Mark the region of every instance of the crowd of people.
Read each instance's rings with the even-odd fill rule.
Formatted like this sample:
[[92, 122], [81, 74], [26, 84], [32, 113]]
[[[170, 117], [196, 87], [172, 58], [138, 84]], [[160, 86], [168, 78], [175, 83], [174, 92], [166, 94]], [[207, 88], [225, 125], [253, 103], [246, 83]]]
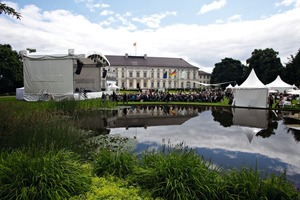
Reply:
[[108, 98], [113, 101], [121, 102], [125, 103], [130, 102], [180, 102], [212, 102], [214, 103], [222, 101], [226, 92], [219, 90], [203, 90], [205, 91], [193, 92], [180, 92], [176, 93], [164, 92], [158, 91], [160, 92], [148, 92], [150, 91], [142, 92], [118, 94], [117, 95], [114, 91], [112, 95], [111, 94]]

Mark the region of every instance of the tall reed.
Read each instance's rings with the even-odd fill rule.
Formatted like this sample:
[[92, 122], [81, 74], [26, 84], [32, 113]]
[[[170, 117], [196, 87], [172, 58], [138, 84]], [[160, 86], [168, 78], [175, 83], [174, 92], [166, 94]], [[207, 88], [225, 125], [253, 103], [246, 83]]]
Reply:
[[20, 150], [17, 150], [12, 152], [4, 151], [0, 153], [0, 199], [26, 199], [30, 200], [41, 199], [65, 199], [75, 195], [78, 195], [87, 191], [90, 186], [90, 181], [89, 172], [82, 168], [77, 155], [69, 151], [62, 150], [58, 151], [50, 151], [46, 152], [40, 151], [37, 153], [25, 153]]
[[132, 173], [134, 168], [137, 164], [137, 159], [135, 155], [131, 152], [127, 151], [112, 151], [108, 149], [103, 149], [94, 155], [93, 167], [94, 165], [94, 173], [98, 176], [103, 176], [107, 174], [115, 175], [116, 176], [120, 178], [125, 178]]
[[257, 169], [253, 169], [244, 167], [240, 169], [232, 169], [228, 171], [224, 172], [222, 188], [221, 192], [219, 195], [220, 199], [239, 199], [243, 200], [270, 199], [278, 199], [291, 200], [300, 199], [300, 193], [296, 191], [293, 185], [286, 180], [285, 173], [280, 175], [270, 174], [270, 175], [262, 173], [264, 172]]
[[164, 199], [175, 199], [173, 200], [182, 199], [217, 199], [218, 182], [221, 176], [217, 173], [217, 169], [213, 168], [209, 163], [201, 159], [201, 157], [193, 150], [186, 147], [178, 149], [172, 149], [169, 147], [160, 152], [146, 152], [142, 157], [140, 166], [135, 168], [134, 172], [131, 178], [133, 182], [141, 186], [142, 188], [147, 189], [152, 193], [153, 197], [161, 197]]

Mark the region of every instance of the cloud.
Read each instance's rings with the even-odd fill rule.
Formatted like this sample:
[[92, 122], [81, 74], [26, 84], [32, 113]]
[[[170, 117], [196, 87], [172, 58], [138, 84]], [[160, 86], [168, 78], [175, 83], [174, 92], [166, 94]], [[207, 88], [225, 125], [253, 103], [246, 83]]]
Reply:
[[[300, 16], [300, 8], [295, 8], [292, 10], [275, 14], [267, 18], [263, 19], [248, 21], [240, 21], [238, 15], [231, 16], [231, 19], [235, 19], [234, 23], [226, 21], [228, 23], [205, 25], [189, 24], [175, 24], [167, 26], [161, 26], [161, 21], [168, 16], [176, 15], [176, 12], [168, 12], [132, 20], [130, 12], [123, 15], [117, 14], [110, 15], [107, 19], [97, 23], [89, 20], [84, 16], [75, 14], [66, 10], [43, 11], [38, 6], [30, 5], [19, 9], [23, 19], [19, 20], [0, 16], [0, 44], [10, 44], [14, 50], [19, 51], [28, 48], [33, 48], [37, 49], [37, 54], [49, 54], [64, 53], [71, 48], [75, 49], [75, 53], [85, 53], [92, 50], [100, 51], [104, 54], [122, 55], [126, 53], [133, 55], [135, 54], [135, 50], [132, 45], [134, 42], [138, 42], [137, 55], [159, 56], [183, 58], [192, 64], [207, 72], [211, 72], [215, 63], [220, 62], [223, 58], [228, 57], [239, 60], [243, 62], [250, 57], [253, 50], [258, 49], [272, 48], [278, 52], [282, 62], [285, 63], [290, 55], [295, 55], [298, 51], [300, 30], [299, 26]], [[137, 29], [137, 23], [143, 23], [152, 29]]]
[[[227, 23], [237, 22], [241, 22], [242, 20], [242, 19], [241, 15], [237, 14], [232, 16], [228, 18], [227, 17]], [[226, 21], [222, 20], [223, 19], [218, 19], [217, 21], [216, 19], [216, 24], [221, 24], [226, 23]]]
[[285, 6], [285, 7], [289, 6], [293, 4], [296, 6], [294, 7], [300, 7], [300, 0], [283, 0], [279, 3], [275, 3], [276, 8], [277, 7], [281, 6]]
[[177, 14], [177, 12], [170, 12], [168, 11], [163, 13], [157, 14], [155, 14], [148, 16], [140, 18], [136, 17], [132, 18], [133, 21], [139, 22], [145, 25], [150, 28], [159, 28], [160, 26], [161, 20], [171, 15], [176, 16]]
[[228, 18], [228, 22], [233, 22], [240, 21], [238, 22], [242, 21], [241, 15], [237, 14], [235, 15], [234, 15]]
[[114, 12], [110, 10], [103, 10], [100, 14], [101, 16], [105, 16], [114, 14]]
[[93, 0], [74, 0], [75, 3], [81, 3], [85, 4], [86, 7], [89, 8], [90, 11], [93, 12], [94, 12], [96, 8], [98, 9], [109, 8], [110, 6], [109, 4], [99, 3], [95, 3], [95, 1]]
[[204, 14], [211, 11], [220, 9], [224, 7], [227, 2], [225, 1], [227, 0], [216, 0], [209, 4], [205, 4], [201, 7], [199, 13], [197, 14]]

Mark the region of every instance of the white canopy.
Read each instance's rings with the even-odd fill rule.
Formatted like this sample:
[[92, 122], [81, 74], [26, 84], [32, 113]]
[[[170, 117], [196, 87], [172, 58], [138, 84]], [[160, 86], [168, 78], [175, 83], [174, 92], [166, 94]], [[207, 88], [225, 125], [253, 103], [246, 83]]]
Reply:
[[108, 85], [108, 89], [114, 89], [112, 90], [120, 89], [120, 87], [119, 87], [113, 83]]
[[268, 89], [258, 78], [254, 70], [255, 69], [252, 69], [247, 79], [239, 86], [234, 87], [234, 99], [233, 103], [235, 106], [244, 107], [254, 107], [265, 108], [267, 107]]
[[289, 89], [287, 90], [286, 91], [287, 94], [296, 95], [300, 95], [300, 90]]
[[228, 89], [232, 89], [233, 88], [232, 84], [230, 84], [225, 88]]
[[286, 90], [288, 89], [292, 89], [296, 87], [293, 85], [291, 85], [283, 81], [279, 75], [278, 75], [276, 79], [272, 82], [266, 85], [269, 89], [270, 90], [277, 90], [281, 93], [282, 93]]

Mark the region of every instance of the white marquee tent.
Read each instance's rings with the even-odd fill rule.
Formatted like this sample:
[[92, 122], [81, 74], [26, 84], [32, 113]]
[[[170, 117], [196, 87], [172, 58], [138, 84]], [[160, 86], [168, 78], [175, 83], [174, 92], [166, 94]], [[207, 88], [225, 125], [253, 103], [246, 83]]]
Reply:
[[291, 85], [283, 81], [279, 75], [278, 75], [276, 79], [272, 82], [266, 85], [269, 89], [270, 90], [276, 90], [280, 93], [284, 93], [285, 90], [292, 89], [296, 87], [293, 85]]
[[[65, 99], [75, 99], [74, 88], [74, 61], [78, 59], [85, 58], [84, 54], [73, 55], [75, 54], [70, 54], [56, 55], [29, 55], [23, 54], [23, 65], [24, 87], [24, 100], [29, 101], [42, 101], [51, 99], [57, 101]], [[93, 54], [94, 57], [92, 58], [100, 62], [105, 62], [109, 65], [108, 60], [104, 56], [100, 55]]]
[[268, 88], [268, 87], [263, 84], [258, 78], [254, 70], [255, 69], [252, 69], [247, 79], [239, 86], [234, 87], [234, 99], [233, 104], [234, 106], [243, 107], [250, 107], [267, 108]]

